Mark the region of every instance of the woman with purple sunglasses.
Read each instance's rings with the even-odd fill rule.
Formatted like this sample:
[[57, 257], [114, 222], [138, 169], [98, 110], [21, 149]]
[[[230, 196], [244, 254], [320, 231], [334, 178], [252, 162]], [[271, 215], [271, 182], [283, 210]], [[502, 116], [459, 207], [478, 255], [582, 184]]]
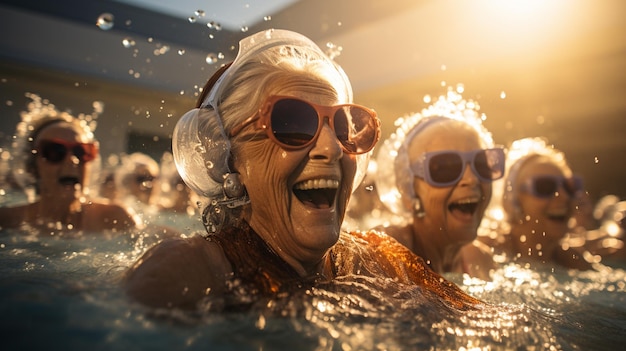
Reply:
[[568, 164], [563, 153], [547, 143], [544, 138], [525, 138], [514, 141], [507, 152], [507, 166], [506, 177], [494, 187], [494, 201], [488, 211], [487, 218], [499, 218], [495, 226], [486, 231], [491, 234], [479, 239], [493, 247], [496, 254], [504, 256], [504, 262], [521, 262], [530, 264], [538, 268], [542, 265], [550, 269], [556, 264], [560, 266], [585, 270], [591, 268], [591, 264], [584, 259], [584, 238], [577, 239], [570, 235], [570, 223], [573, 217], [577, 201], [584, 194], [582, 179], [574, 174]]
[[475, 101], [465, 101], [457, 91], [449, 89], [446, 96], [442, 96], [428, 108], [417, 114], [400, 119], [395, 123], [400, 127], [383, 144], [377, 156], [378, 168], [375, 177], [375, 184], [380, 200], [392, 213], [377, 229], [385, 232], [425, 259], [434, 270], [440, 273], [467, 273], [476, 278], [489, 279], [489, 273], [493, 266], [493, 258], [487, 247], [475, 241], [478, 228], [491, 197], [493, 181], [504, 175], [504, 154], [502, 148], [495, 147], [491, 135], [482, 124], [482, 115], [478, 114], [479, 107]]

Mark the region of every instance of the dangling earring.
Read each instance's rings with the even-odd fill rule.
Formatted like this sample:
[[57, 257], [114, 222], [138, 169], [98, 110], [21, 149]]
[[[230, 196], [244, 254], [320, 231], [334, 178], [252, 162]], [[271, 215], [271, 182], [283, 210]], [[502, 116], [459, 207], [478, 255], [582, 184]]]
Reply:
[[413, 212], [414, 216], [418, 218], [422, 218], [425, 216], [425, 212], [422, 207], [421, 201], [419, 198], [415, 198], [413, 201]]
[[210, 204], [206, 206], [202, 214], [202, 220], [206, 229], [209, 234], [214, 234], [219, 231], [227, 223], [232, 224], [238, 219], [233, 216], [232, 210], [236, 208], [249, 203], [250, 201], [244, 187], [239, 178], [239, 173], [229, 173], [224, 176], [223, 190], [224, 196], [221, 200], [212, 199]]
[[239, 178], [239, 173], [229, 173], [225, 176], [223, 185], [224, 193], [228, 198], [237, 198], [242, 196], [245, 192], [245, 188], [242, 184]]

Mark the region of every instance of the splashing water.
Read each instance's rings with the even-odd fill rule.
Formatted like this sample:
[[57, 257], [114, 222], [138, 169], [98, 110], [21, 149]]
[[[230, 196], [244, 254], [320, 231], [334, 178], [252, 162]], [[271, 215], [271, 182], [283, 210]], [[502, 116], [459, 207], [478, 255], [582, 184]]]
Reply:
[[114, 24], [114, 15], [110, 13], [102, 13], [98, 18], [96, 22], [96, 24], [100, 29], [105, 30], [109, 30], [113, 28]]
[[[123, 272], [149, 247], [159, 240], [157, 234], [143, 231], [113, 235], [87, 235], [72, 239], [36, 235], [31, 232], [2, 230], [0, 236], [0, 327], [12, 337], [4, 340], [7, 349], [46, 347], [53, 343], [58, 348], [124, 349], [128, 348], [205, 350], [208, 345], [217, 350], [238, 349], [360, 350], [453, 349], [459, 350], [524, 349], [558, 350], [617, 349], [626, 341], [626, 270], [602, 267], [596, 272], [561, 271], [552, 269], [534, 270], [511, 264], [496, 270], [490, 283], [460, 275], [445, 276], [487, 303], [473, 311], [459, 311], [433, 298], [429, 292], [388, 279], [379, 279], [355, 275], [340, 278], [333, 282], [286, 296], [257, 302], [248, 313], [214, 313], [217, 306], [208, 304], [196, 313], [149, 310], [128, 300], [119, 285]], [[164, 221], [183, 229], [188, 225], [163, 217]], [[38, 337], [31, 337], [35, 329]]]

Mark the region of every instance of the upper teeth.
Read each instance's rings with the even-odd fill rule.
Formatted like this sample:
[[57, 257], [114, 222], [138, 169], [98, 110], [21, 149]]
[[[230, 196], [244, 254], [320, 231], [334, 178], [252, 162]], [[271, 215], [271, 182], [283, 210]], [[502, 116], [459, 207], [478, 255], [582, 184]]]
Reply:
[[467, 199], [463, 199], [456, 202], [458, 204], [465, 204], [479, 202], [475, 199], [469, 198], [465, 198]]
[[339, 181], [330, 179], [315, 179], [306, 181], [296, 184], [295, 188], [301, 190], [319, 189], [326, 188], [331, 188], [336, 189], [339, 185]]

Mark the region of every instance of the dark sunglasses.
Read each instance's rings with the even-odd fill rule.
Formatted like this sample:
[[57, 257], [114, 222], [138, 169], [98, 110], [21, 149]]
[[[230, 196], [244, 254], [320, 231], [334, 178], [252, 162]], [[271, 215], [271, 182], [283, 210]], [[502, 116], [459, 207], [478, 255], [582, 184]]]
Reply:
[[567, 178], [563, 176], [551, 175], [542, 175], [538, 176], [534, 176], [527, 179], [521, 186], [522, 191], [524, 191], [538, 198], [549, 198], [554, 196], [562, 187], [569, 196], [573, 196], [583, 190], [583, 183], [582, 178], [578, 176], [574, 176], [570, 178]]
[[505, 159], [504, 150], [501, 148], [494, 148], [490, 149], [481, 149], [464, 152], [448, 150], [429, 152], [424, 153], [422, 157], [411, 163], [411, 169], [414, 175], [423, 179], [432, 186], [439, 187], [444, 187], [452, 185], [458, 182], [462, 177], [465, 171], [467, 164], [469, 163], [473, 172], [481, 182], [490, 182], [501, 178], [504, 173]]
[[270, 96], [255, 115], [247, 119], [233, 129], [230, 133], [231, 137], [237, 135], [247, 126], [255, 122], [256, 128], [265, 130], [269, 138], [286, 150], [295, 150], [305, 148], [314, 143], [318, 138], [325, 119], [328, 118], [329, 124], [335, 133], [345, 152], [351, 154], [363, 154], [373, 149], [380, 136], [380, 123], [375, 111], [363, 106], [352, 104], [344, 104], [332, 106], [325, 106], [314, 104], [298, 98], [285, 96]]
[[70, 142], [60, 139], [48, 139], [46, 140], [42, 140], [36, 150], [39, 155], [51, 163], [60, 163], [66, 158], [68, 154], [72, 154], [79, 159], [81, 163], [89, 162], [95, 159], [98, 154], [98, 146], [94, 143], [84, 143]]
[[137, 175], [135, 178], [136, 183], [141, 186], [147, 188], [152, 188], [153, 186], [153, 182], [155, 178], [151, 175]]

